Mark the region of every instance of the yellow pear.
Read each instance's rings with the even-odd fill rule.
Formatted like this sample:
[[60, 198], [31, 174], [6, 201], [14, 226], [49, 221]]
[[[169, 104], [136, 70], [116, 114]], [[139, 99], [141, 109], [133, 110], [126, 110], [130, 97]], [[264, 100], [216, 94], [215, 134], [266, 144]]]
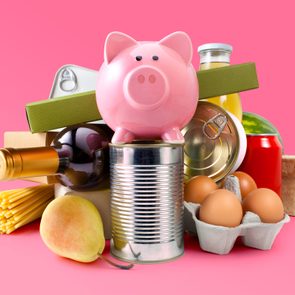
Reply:
[[94, 261], [101, 256], [105, 246], [105, 240], [103, 230], [103, 225], [101, 217], [96, 207], [89, 201], [81, 197], [72, 195], [67, 195], [55, 199], [47, 206], [42, 216], [40, 227], [40, 232], [42, 239], [48, 248], [57, 255], [81, 262], [90, 262]]

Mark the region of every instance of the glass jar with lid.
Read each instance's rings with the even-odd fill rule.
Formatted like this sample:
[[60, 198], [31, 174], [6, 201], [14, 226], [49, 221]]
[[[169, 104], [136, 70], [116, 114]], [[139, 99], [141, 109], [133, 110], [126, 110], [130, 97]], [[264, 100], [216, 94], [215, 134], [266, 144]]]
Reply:
[[[208, 43], [202, 45], [198, 47], [198, 52], [200, 56], [200, 65], [199, 69], [204, 70], [222, 67], [230, 65], [230, 58], [232, 51], [232, 46], [227, 44], [219, 43]], [[205, 100], [212, 103], [216, 104], [235, 115], [241, 122], [242, 118], [242, 107], [239, 93], [232, 93], [234, 94], [222, 95], [217, 97], [207, 98]]]

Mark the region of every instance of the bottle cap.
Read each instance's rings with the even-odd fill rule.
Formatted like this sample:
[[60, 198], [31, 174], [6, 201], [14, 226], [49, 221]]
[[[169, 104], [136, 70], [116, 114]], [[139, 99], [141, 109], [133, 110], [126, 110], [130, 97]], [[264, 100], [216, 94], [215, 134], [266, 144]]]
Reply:
[[231, 53], [233, 49], [233, 47], [231, 45], [222, 43], [207, 43], [198, 47], [198, 53], [203, 52], [201, 51], [212, 50], [220, 50], [227, 51]]
[[38, 148], [17, 149], [9, 148], [0, 149], [0, 180], [8, 180], [20, 178], [24, 178], [30, 176], [36, 176], [53, 175], [57, 173], [59, 165], [59, 160], [58, 155], [54, 148], [50, 147], [42, 147]]
[[19, 175], [21, 171], [21, 160], [17, 155], [13, 156], [13, 150], [11, 149], [1, 149], [0, 152], [0, 180], [3, 180], [14, 179], [16, 175]]

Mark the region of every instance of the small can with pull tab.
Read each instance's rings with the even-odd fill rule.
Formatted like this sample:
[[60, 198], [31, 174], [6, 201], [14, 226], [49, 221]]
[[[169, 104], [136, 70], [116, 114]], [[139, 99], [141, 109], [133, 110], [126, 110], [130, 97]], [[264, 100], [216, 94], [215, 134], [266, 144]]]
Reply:
[[95, 91], [97, 77], [99, 72], [97, 71], [79, 66], [70, 64], [61, 67], [56, 73], [49, 97], [54, 98], [79, 93], [91, 91]]
[[205, 175], [210, 177], [217, 182], [221, 180], [227, 175], [235, 171], [241, 164], [245, 156], [247, 145], [246, 134], [240, 122], [235, 116], [216, 105], [205, 101], [199, 101], [197, 109], [193, 118], [182, 130], [185, 139], [184, 154], [184, 167], [185, 181], [187, 181], [192, 177], [199, 175]]

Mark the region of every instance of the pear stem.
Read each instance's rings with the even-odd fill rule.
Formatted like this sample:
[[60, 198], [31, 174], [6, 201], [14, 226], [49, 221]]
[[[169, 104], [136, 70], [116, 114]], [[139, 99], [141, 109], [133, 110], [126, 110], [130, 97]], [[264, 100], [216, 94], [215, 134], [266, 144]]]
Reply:
[[98, 253], [99, 258], [100, 258], [104, 261], [108, 263], [113, 266], [123, 270], [128, 270], [132, 268], [133, 268], [134, 264], [122, 265], [117, 264], [114, 262], [103, 256], [102, 254]]

